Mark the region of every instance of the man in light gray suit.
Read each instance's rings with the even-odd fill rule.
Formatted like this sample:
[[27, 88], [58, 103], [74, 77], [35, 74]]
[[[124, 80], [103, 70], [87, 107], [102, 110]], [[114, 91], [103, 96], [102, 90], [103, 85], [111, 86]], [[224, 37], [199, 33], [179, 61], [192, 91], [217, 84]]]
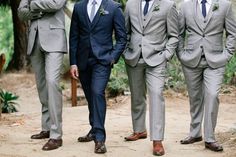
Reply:
[[27, 53], [30, 57], [33, 69], [35, 72], [37, 87], [40, 101], [42, 105], [42, 131], [38, 134], [32, 135], [31, 138], [34, 139], [39, 139], [50, 138], [48, 142], [43, 146], [42, 150], [50, 150], [55, 149], [62, 146], [62, 95], [61, 90], [59, 84], [60, 75], [60, 71], [62, 64], [64, 53], [68, 52], [67, 51], [67, 46], [65, 28], [65, 15], [63, 10], [66, 0], [21, 0], [18, 10], [19, 17], [23, 20], [29, 20], [30, 22], [28, 45]]
[[[236, 27], [235, 14], [233, 13], [232, 4], [227, 0], [189, 0], [182, 3], [179, 15], [180, 34], [179, 38], [178, 57], [181, 62], [188, 89], [190, 104], [191, 123], [190, 124], [190, 132], [188, 137], [180, 141], [183, 144], [189, 144], [203, 140], [202, 139], [201, 127], [204, 114], [204, 135], [205, 147], [214, 151], [222, 151], [223, 147], [217, 142], [214, 135], [217, 119], [219, 103], [218, 97], [225, 70], [225, 66], [232, 56], [235, 50], [236, 40]], [[223, 43], [223, 38], [224, 30], [226, 33], [226, 40], [224, 45]]]
[[163, 94], [167, 61], [170, 60], [174, 53], [178, 43], [178, 17], [174, 1], [166, 0], [129, 0], [126, 5], [125, 14], [127, 31], [129, 36], [128, 43], [126, 50], [123, 54], [125, 60], [129, 81], [131, 93], [131, 109], [133, 128], [133, 134], [125, 138], [126, 141], [134, 141], [142, 138], [146, 138], [147, 136], [145, 120], [146, 112], [146, 87], [148, 91], [150, 104], [150, 138], [153, 143], [153, 155], [164, 155], [164, 149], [162, 143], [164, 136], [165, 114], [165, 106]]

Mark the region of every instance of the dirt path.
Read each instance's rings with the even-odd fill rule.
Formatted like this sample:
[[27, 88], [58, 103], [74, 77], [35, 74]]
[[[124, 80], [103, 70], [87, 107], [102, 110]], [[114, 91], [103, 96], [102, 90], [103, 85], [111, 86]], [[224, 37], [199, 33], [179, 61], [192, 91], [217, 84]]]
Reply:
[[[19, 103], [21, 105], [20, 112], [8, 115], [4, 114], [0, 124], [0, 157], [87, 157], [96, 156], [119, 157], [152, 157], [152, 143], [147, 139], [141, 140], [134, 142], [124, 142], [124, 136], [130, 134], [132, 130], [130, 110], [130, 98], [125, 96], [117, 98], [114, 104], [115, 100], [110, 100], [107, 112], [106, 124], [107, 134], [107, 141], [106, 143], [108, 151], [105, 155], [96, 155], [93, 153], [94, 147], [94, 143], [77, 143], [77, 137], [86, 134], [89, 128], [88, 121], [88, 113], [87, 106], [70, 107], [70, 102], [68, 101], [69, 89], [64, 91], [63, 126], [64, 133], [63, 138], [64, 142], [62, 147], [56, 150], [48, 152], [41, 151], [42, 146], [47, 140], [31, 140], [29, 137], [34, 133], [40, 131], [40, 107], [34, 82], [33, 74], [21, 73], [19, 74], [6, 74], [0, 78], [0, 87], [12, 91], [20, 96]], [[166, 94], [166, 128], [164, 145], [166, 152], [166, 157], [236, 157], [236, 152], [236, 92], [221, 96], [221, 102], [219, 114], [218, 123], [216, 130], [219, 142], [223, 144], [225, 151], [222, 153], [216, 153], [205, 149], [202, 141], [192, 145], [180, 145], [179, 140], [186, 136], [188, 132], [189, 118], [189, 109], [187, 97], [174, 93], [170, 93]], [[70, 84], [64, 83], [64, 87], [68, 88]], [[148, 112], [147, 114], [147, 122], [148, 120]]]

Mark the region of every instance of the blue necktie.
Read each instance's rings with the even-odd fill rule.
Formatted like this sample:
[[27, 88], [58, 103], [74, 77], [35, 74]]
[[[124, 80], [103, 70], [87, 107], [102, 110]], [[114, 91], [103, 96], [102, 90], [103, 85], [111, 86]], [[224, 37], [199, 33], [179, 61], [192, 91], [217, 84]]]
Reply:
[[149, 1], [151, 0], [144, 0], [146, 1], [143, 12], [144, 16], [147, 14], [149, 6]]
[[207, 1], [206, 0], [202, 0], [201, 2], [202, 6], [202, 14], [205, 19], [206, 16], [206, 3]]

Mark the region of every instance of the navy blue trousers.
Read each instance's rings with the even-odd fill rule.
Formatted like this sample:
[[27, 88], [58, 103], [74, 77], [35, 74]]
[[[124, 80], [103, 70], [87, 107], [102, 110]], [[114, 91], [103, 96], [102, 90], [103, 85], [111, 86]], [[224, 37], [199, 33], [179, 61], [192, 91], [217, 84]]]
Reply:
[[94, 134], [95, 140], [96, 141], [101, 141], [105, 142], [106, 138], [106, 134], [104, 124], [105, 124], [106, 108], [105, 89], [109, 80], [110, 75], [111, 71], [111, 66], [109, 65], [103, 65], [97, 62], [92, 62], [94, 63], [89, 63], [86, 69], [82, 71], [79, 71], [79, 78], [86, 97], [88, 103], [89, 115], [89, 120], [91, 127], [90, 133]]

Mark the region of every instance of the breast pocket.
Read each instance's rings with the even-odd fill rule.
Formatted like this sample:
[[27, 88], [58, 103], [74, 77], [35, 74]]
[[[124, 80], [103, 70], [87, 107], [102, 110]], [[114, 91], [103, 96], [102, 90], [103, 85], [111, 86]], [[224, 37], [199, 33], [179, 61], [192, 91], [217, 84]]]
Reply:
[[211, 21], [211, 23], [218, 27], [219, 29], [220, 26], [223, 27], [225, 20], [224, 21], [224, 16], [218, 14], [214, 14], [214, 16], [212, 16]]

